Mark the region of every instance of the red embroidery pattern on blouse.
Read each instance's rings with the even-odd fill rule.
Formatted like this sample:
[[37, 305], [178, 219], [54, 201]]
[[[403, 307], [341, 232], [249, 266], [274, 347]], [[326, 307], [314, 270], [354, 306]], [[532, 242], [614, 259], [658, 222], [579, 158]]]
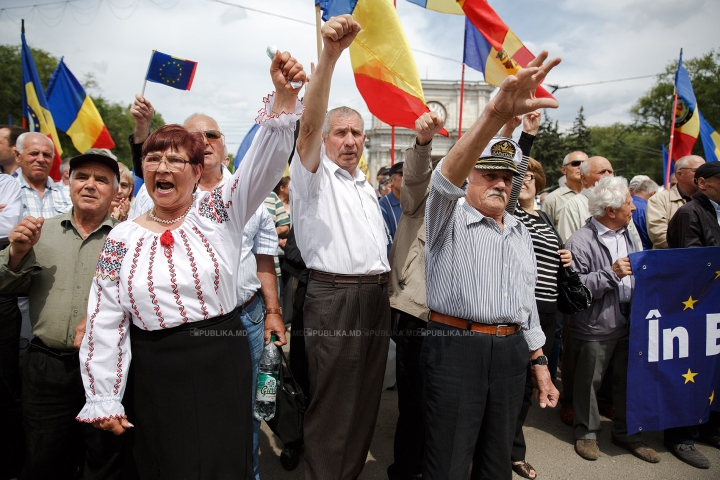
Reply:
[[93, 395], [96, 395], [94, 377], [90, 371], [89, 364], [94, 354], [94, 350], [95, 346], [93, 333], [94, 329], [94, 321], [99, 311], [102, 293], [102, 288], [97, 278], [95, 280], [97, 287], [97, 302], [95, 308], [88, 321], [90, 325], [87, 335], [88, 337], [88, 355], [84, 363], [86, 371], [88, 375], [89, 387]]
[[180, 298], [178, 290], [177, 280], [175, 267], [172, 256], [172, 249], [165, 248], [165, 254], [168, 259], [168, 264], [170, 276], [171, 286], [178, 309], [182, 317], [183, 323], [187, 323], [188, 319], [186, 313], [185, 308]]
[[142, 324], [144, 329], [148, 331], [148, 329], [141, 317], [136, 304], [132, 290], [133, 280], [136, 271], [139, 258], [144, 240], [143, 236], [137, 243], [135, 249], [135, 253], [133, 254], [133, 258], [127, 283], [128, 287], [128, 294], [130, 301], [131, 307], [137, 318]]
[[125, 246], [124, 242], [119, 241], [108, 238], [104, 244], [98, 262], [95, 275], [105, 280], [110, 280], [117, 281], [119, 278], [119, 272], [121, 265], [123, 259], [128, 250]]
[[202, 310], [204, 315], [204, 318], [206, 321], [209, 317], [207, 308], [205, 304], [198, 274], [197, 264], [196, 263], [189, 244], [187, 236], [183, 230], [179, 229], [179, 233], [183, 241], [190, 263], [192, 271], [196, 293]]
[[[214, 267], [214, 277], [213, 281], [214, 285], [214, 290], [217, 296], [219, 286], [220, 272], [218, 263], [214, 252], [207, 239], [197, 227], [193, 226], [192, 230], [199, 236], [209, 255], [213, 263]], [[220, 315], [224, 315], [224, 311], [222, 305], [220, 305]]]
[[123, 351], [121, 347], [121, 343], [125, 337], [126, 333], [125, 325], [127, 320], [127, 313], [124, 312], [122, 320], [118, 328], [119, 339], [118, 342], [118, 353], [116, 375], [116, 381], [113, 388], [113, 392], [115, 395], [119, 395], [120, 384], [122, 380], [123, 375], [122, 371], [123, 361]]
[[226, 210], [229, 205], [224, 203], [222, 197], [222, 186], [215, 189], [200, 202], [199, 209], [199, 214], [204, 217], [209, 219], [215, 223], [221, 224], [229, 221], [229, 217]]
[[152, 273], [154, 264], [154, 260], [157, 249], [157, 237], [155, 237], [151, 246], [150, 253], [147, 280], [148, 278], [148, 289], [155, 313], [159, 319], [160, 325], [163, 328], [167, 328], [161, 311], [160, 311], [154, 290], [153, 277]]

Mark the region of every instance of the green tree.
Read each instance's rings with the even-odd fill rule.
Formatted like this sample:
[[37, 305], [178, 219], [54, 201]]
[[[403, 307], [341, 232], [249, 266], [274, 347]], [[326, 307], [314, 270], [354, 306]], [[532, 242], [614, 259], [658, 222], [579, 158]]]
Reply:
[[567, 152], [564, 136], [559, 131], [558, 122], [551, 119], [545, 110], [543, 114], [544, 119], [540, 125], [532, 150], [532, 157], [541, 163], [547, 179], [547, 184], [549, 188], [557, 184], [558, 179], [562, 176], [561, 169], [562, 161]]
[[585, 124], [584, 108], [581, 106], [575, 119], [571, 130], [565, 138], [566, 147], [569, 151], [573, 151], [577, 150], [589, 153], [591, 144], [590, 135], [590, 131]]
[[[14, 125], [21, 125], [22, 119], [22, 78], [21, 45], [0, 45], [0, 123], [4, 124], [11, 114]], [[36, 67], [42, 84], [46, 86], [58, 62], [57, 58], [42, 50], [31, 48]]]
[[[676, 59], [667, 65], [664, 73], [658, 76], [656, 83], [645, 95], [638, 99], [631, 109], [631, 113], [635, 126], [647, 129], [647, 134], [654, 135], [662, 143], [669, 144], [670, 128], [674, 89], [674, 78], [678, 63]], [[713, 50], [697, 58], [684, 59], [683, 64], [688, 72], [696, 98], [698, 107], [706, 121], [716, 129], [720, 129], [720, 50]], [[704, 155], [701, 143], [698, 139], [693, 150], [693, 154]]]
[[[21, 46], [0, 45], [0, 123], [4, 123], [8, 115], [12, 115], [14, 125], [20, 125], [22, 120], [22, 93]], [[134, 121], [129, 112], [130, 105], [111, 101], [100, 95], [96, 96], [90, 95], [115, 144], [113, 152], [120, 160], [132, 169], [132, 163], [130, 147], [128, 143], [128, 137], [133, 133]], [[42, 50], [31, 49], [42, 84], [45, 88], [59, 60]], [[80, 154], [73, 145], [71, 139], [63, 131], [57, 130], [64, 157], [70, 157]], [[93, 73], [89, 72], [85, 76], [82, 83], [87, 90], [101, 90]], [[161, 115], [156, 111], [152, 121], [152, 128], [155, 129], [165, 124]]]
[[651, 130], [641, 127], [617, 123], [610, 126], [601, 126], [589, 127], [591, 141], [589, 151], [594, 155], [603, 156], [611, 162], [616, 175], [625, 177], [629, 180], [636, 175], [643, 174], [649, 176], [660, 184], [662, 173], [662, 155], [660, 147], [661, 141]]

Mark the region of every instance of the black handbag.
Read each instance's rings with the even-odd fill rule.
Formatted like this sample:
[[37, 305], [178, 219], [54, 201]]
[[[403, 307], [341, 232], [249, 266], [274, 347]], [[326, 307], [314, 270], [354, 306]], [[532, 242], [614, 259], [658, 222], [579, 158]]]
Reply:
[[558, 293], [557, 308], [563, 313], [569, 315], [575, 314], [590, 307], [592, 300], [592, 295], [588, 288], [582, 283], [577, 272], [570, 267], [565, 268], [561, 266], [558, 271], [557, 277], [558, 281]]
[[[577, 272], [570, 267], [564, 267], [560, 266], [557, 273], [557, 279], [558, 295], [557, 306], [558, 310], [565, 314], [570, 315], [577, 313], [590, 307], [592, 300], [592, 295], [588, 288], [582, 283]], [[539, 211], [540, 216], [553, 230], [558, 240], [561, 249], [564, 249], [564, 245], [561, 239], [549, 218], [545, 212]]]
[[303, 440], [303, 422], [306, 405], [305, 397], [300, 387], [295, 380], [289, 366], [286, 356], [280, 347], [278, 347], [282, 360], [279, 375], [279, 386], [276, 401], [276, 409], [275, 416], [266, 422], [270, 428], [283, 444], [287, 445], [293, 442], [297, 442]]

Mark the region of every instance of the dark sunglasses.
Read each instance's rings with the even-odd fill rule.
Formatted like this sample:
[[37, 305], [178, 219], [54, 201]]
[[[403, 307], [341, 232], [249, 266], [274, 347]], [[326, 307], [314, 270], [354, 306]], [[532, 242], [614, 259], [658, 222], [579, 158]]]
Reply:
[[217, 130], [204, 130], [206, 131], [193, 132], [200, 134], [204, 136], [209, 140], [216, 140], [221, 139], [224, 135], [223, 133]]
[[576, 167], [580, 166], [583, 162], [582, 160], [574, 160], [563, 165], [563, 166], [567, 166], [569, 165], [573, 167]]

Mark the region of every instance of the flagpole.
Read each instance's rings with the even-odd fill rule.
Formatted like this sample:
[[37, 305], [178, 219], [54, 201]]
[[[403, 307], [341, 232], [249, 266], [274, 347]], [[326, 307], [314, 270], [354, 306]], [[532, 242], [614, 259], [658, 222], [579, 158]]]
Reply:
[[464, 62], [462, 65], [461, 82], [460, 99], [459, 114], [458, 135], [458, 139], [460, 139], [462, 134], [462, 117], [463, 113], [464, 93], [464, 86], [465, 66]]
[[153, 50], [151, 56], [146, 73], [145, 79], [143, 85], [141, 92], [141, 97], [145, 98], [144, 97], [144, 94], [147, 83], [147, 78], [154, 54], [157, 50]]
[[666, 173], [664, 181], [664, 186], [666, 190], [669, 187], [670, 179], [670, 170], [673, 154], [674, 130], [675, 124], [677, 103], [678, 97], [677, 93], [675, 93], [674, 97], [672, 114], [671, 119], [671, 126], [669, 147], [667, 164]]
[[[23, 103], [22, 122], [22, 127], [23, 129], [27, 129], [27, 124], [25, 106]], [[24, 19], [21, 19], [21, 35], [25, 35]], [[23, 98], [25, 98], [24, 95]]]
[[[675, 125], [676, 113], [678, 97], [677, 90], [677, 72], [676, 74], [675, 86], [675, 91], [671, 119], [671, 124], [670, 139], [668, 157], [666, 172], [665, 173], [664, 186], [666, 189], [669, 187], [670, 179], [670, 168], [672, 160], [673, 154], [674, 133]], [[681, 47], [679, 62], [683, 61], [682, 60], [682, 49]]]
[[395, 151], [394, 153], [395, 147], [395, 126], [391, 126], [391, 165], [395, 165]]
[[315, 4], [316, 10], [316, 33], [317, 53], [317, 57], [319, 62], [322, 51], [321, 27], [321, 9], [319, 3]]

